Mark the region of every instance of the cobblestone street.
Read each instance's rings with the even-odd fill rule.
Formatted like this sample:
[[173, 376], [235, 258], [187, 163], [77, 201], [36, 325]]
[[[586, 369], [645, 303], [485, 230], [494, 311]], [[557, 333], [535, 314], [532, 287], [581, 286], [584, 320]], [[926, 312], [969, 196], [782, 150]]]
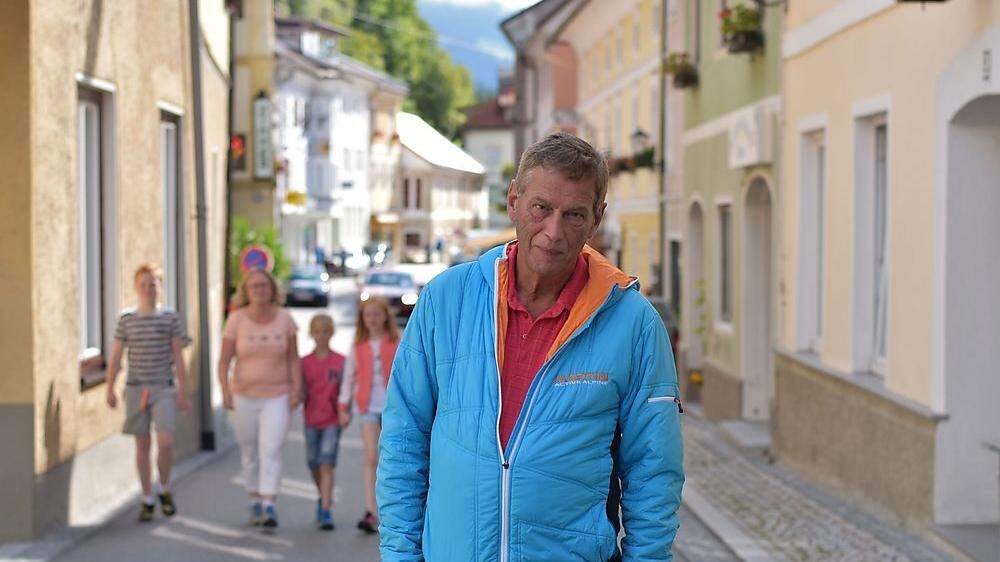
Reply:
[[847, 503], [804, 483], [780, 467], [768, 465], [764, 460], [753, 461], [725, 442], [716, 425], [689, 415], [684, 420], [686, 478], [685, 501], [690, 507], [692, 496], [700, 496], [708, 503], [715, 517], [702, 517], [707, 520], [718, 519], [746, 535], [738, 538], [723, 535], [727, 542], [736, 540], [740, 547], [735, 549], [746, 560], [877, 562], [944, 562], [952, 559], [935, 550], [918, 538]]

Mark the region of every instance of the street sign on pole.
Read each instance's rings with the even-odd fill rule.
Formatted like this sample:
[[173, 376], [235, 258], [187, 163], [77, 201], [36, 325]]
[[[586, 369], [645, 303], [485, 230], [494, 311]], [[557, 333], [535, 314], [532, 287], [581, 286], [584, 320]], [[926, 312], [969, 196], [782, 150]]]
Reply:
[[244, 274], [254, 270], [263, 270], [269, 272], [273, 271], [274, 263], [274, 259], [272, 254], [267, 247], [257, 244], [246, 246], [241, 252], [240, 257], [240, 266]]

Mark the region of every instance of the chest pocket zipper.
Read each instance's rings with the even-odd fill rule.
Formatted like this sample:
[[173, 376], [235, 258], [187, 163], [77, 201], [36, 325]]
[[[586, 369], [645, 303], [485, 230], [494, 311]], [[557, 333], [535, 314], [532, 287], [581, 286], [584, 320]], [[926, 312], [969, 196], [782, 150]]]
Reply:
[[673, 402], [677, 405], [679, 413], [684, 413], [681, 401], [678, 396], [661, 396], [659, 397], [652, 397], [647, 400], [647, 403], [668, 402]]

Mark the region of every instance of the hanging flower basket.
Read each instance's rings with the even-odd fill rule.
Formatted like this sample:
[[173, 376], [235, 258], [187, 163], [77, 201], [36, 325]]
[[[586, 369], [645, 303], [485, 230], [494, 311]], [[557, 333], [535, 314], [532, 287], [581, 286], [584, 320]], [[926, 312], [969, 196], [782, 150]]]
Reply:
[[682, 89], [698, 86], [698, 75], [697, 68], [690, 61], [689, 55], [685, 52], [676, 52], [669, 55], [665, 64], [665, 72], [673, 76], [673, 84], [675, 88]]
[[731, 9], [727, 8], [719, 12], [719, 17], [721, 24], [721, 32], [728, 51], [733, 54], [742, 53], [751, 53], [761, 50], [764, 45], [764, 37], [761, 14], [759, 9], [742, 5], [737, 5]]

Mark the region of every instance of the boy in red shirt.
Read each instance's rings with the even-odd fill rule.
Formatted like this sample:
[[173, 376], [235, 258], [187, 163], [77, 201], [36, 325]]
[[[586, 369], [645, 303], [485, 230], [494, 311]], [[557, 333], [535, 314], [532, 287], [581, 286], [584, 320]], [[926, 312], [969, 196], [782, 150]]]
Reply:
[[316, 343], [314, 351], [301, 359], [304, 399], [304, 430], [308, 465], [320, 496], [315, 517], [321, 530], [334, 530], [332, 514], [332, 494], [340, 434], [337, 405], [346, 357], [330, 349], [329, 343], [334, 333], [334, 322], [328, 314], [318, 313], [310, 320], [310, 334]]

